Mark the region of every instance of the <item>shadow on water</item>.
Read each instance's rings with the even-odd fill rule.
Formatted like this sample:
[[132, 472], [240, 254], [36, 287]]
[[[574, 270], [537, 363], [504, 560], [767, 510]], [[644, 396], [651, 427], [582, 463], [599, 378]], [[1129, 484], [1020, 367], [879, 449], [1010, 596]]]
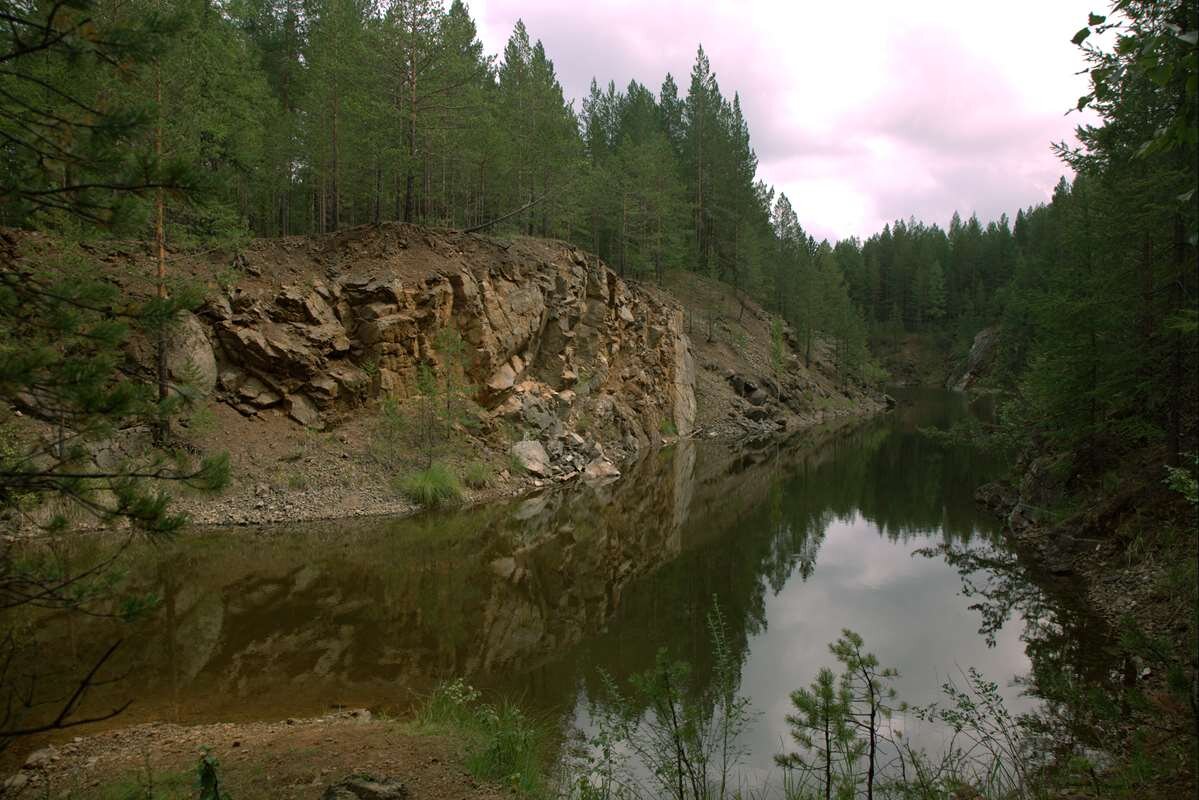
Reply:
[[[734, 648], [743, 663], [742, 686], [764, 717], [748, 744], [766, 763], [779, 746], [788, 691], [811, 680], [841, 627], [852, 627], [905, 676], [900, 688], [916, 702], [928, 701], [954, 664], [974, 664], [1002, 681], [1028, 669], [1013, 610], [993, 626], [990, 648], [952, 562], [911, 556], [919, 549], [993, 547], [998, 524], [977, 508], [972, 494], [1002, 466], [984, 453], [934, 442], [918, 432], [923, 427], [946, 428], [971, 410], [962, 396], [939, 391], [899, 390], [896, 412], [853, 427], [809, 432], [787, 442], [731, 453], [725, 445], [690, 441], [646, 458], [609, 485], [571, 487], [505, 505], [409, 518], [238, 531], [200, 530], [161, 546], [137, 545], [126, 554], [129, 585], [159, 600], [149, 617], [133, 623], [46, 617], [39, 628], [44, 650], [60, 664], [87, 664], [118, 635], [126, 640], [114, 669], [137, 677], [96, 691], [87, 701], [97, 710], [132, 696], [136, 702], [118, 724], [161, 719], [189, 722], [302, 716], [340, 705], [402, 710], [440, 680], [459, 675], [492, 693], [515, 694], [534, 707], [569, 717], [597, 690], [601, 668], [619, 680], [650, 666], [659, 647], [692, 662], [700, 686], [711, 668], [705, 617], [715, 597], [724, 611]], [[84, 562], [95, 541], [82, 541], [72, 557]]]

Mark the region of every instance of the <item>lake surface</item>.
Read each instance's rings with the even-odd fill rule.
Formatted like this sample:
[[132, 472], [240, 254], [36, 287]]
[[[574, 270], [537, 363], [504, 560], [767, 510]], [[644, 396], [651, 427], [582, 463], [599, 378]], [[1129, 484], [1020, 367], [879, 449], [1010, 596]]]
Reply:
[[[402, 711], [439, 681], [459, 675], [491, 695], [508, 695], [560, 721], [586, 725], [588, 701], [601, 697], [601, 670], [619, 681], [650, 667], [659, 648], [690, 662], [701, 685], [711, 670], [707, 614], [719, 602], [742, 665], [741, 688], [759, 714], [745, 738], [751, 771], [766, 771], [785, 738], [789, 691], [808, 684], [821, 666], [834, 665], [827, 646], [845, 627], [857, 631], [884, 665], [899, 669], [899, 700], [931, 703], [945, 679], [972, 665], [999, 682], [1016, 711], [1032, 705], [1009, 681], [1028, 670], [1019, 613], [990, 626], [992, 644], [978, 632], [985, 622], [962, 590], [960, 569], [924, 548], [994, 546], [999, 524], [975, 506], [973, 491], [1000, 467], [984, 453], [936, 442], [919, 432], [977, 412], [962, 395], [932, 390], [896, 390], [899, 407], [887, 415], [837, 430], [811, 431], [790, 442], [731, 453], [726, 445], [687, 442], [647, 458], [614, 483], [598, 487], [576, 486], [500, 506], [406, 519], [317, 524], [270, 530], [201, 531], [158, 546], [132, 544], [125, 556], [130, 584], [159, 602], [151, 615], [134, 623], [48, 619], [41, 629], [45, 648], [61, 666], [86, 665], [120, 636], [113, 672], [136, 671], [136, 684], [122, 681], [95, 692], [85, 710], [105, 710], [120, 699], [136, 700], [119, 724], [161, 719], [189, 722], [306, 716], [342, 706]], [[72, 558], [87, 559], [85, 544]]]

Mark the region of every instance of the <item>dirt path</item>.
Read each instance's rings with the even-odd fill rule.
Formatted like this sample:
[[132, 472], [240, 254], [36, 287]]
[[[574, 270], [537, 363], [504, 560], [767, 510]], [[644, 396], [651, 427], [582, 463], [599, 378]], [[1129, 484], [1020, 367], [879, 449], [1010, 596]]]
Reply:
[[475, 780], [465, 771], [456, 744], [442, 737], [418, 734], [409, 724], [374, 718], [366, 711], [348, 711], [320, 718], [267, 723], [223, 723], [194, 726], [154, 723], [106, 732], [36, 752], [22, 769], [0, 786], [0, 797], [51, 798], [195, 798], [195, 770], [202, 748], [207, 747], [218, 762], [222, 789], [238, 800], [319, 798], [326, 787], [350, 775], [364, 773], [403, 780], [412, 800], [483, 800], [508, 796], [505, 792]]

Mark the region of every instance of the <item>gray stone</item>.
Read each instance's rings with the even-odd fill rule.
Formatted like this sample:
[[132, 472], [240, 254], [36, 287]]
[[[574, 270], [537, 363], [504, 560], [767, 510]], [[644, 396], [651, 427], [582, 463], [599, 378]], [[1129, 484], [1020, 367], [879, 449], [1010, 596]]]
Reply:
[[23, 768], [27, 770], [39, 770], [48, 767], [51, 763], [57, 759], [57, 751], [52, 745], [35, 751], [29, 755], [24, 764]]
[[318, 376], [310, 381], [306, 389], [318, 406], [325, 408], [331, 405], [337, 398], [339, 391], [339, 385], [333, 377], [327, 374]]
[[506, 580], [511, 578], [516, 571], [517, 567], [515, 560], [511, 557], [502, 557], [491, 562], [491, 568], [494, 574], [501, 578]]
[[210, 395], [216, 386], [218, 371], [213, 347], [208, 337], [206, 326], [192, 313], [184, 311], [180, 313], [175, 325], [170, 330], [167, 341], [166, 358], [169, 375], [174, 382], [186, 385], [202, 397]]
[[227, 391], [236, 391], [241, 385], [246, 378], [245, 374], [240, 370], [235, 368], [230, 368], [220, 372], [218, 380], [221, 388]]
[[381, 778], [365, 774], [351, 776], [328, 787], [321, 796], [321, 800], [406, 800], [409, 794], [405, 784], [393, 778]]
[[303, 395], [289, 395], [288, 400], [288, 413], [291, 418], [302, 425], [310, 427], [317, 425], [320, 420], [319, 412], [311, 400]]
[[618, 477], [620, 473], [616, 466], [606, 459], [602, 458], [596, 458], [587, 464], [583, 472], [584, 479], [591, 481]]
[[759, 388], [749, 394], [747, 398], [752, 405], [757, 406], [763, 406], [770, 398], [769, 394], [765, 391]]
[[488, 382], [488, 388], [494, 392], [500, 392], [511, 388], [515, 382], [516, 373], [511, 363], [505, 362], [496, 371]]
[[771, 416], [770, 412], [767, 408], [760, 406], [752, 407], [746, 410], [745, 416], [752, 421], [757, 422], [763, 422]]
[[513, 444], [510, 451], [512, 455], [528, 473], [541, 477], [547, 476], [549, 469], [549, 459], [544, 447], [538, 440], [523, 440]]

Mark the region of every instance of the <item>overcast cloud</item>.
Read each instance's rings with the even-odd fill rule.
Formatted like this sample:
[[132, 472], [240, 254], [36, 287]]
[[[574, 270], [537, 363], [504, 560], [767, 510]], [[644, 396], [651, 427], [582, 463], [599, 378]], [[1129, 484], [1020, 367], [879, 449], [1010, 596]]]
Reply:
[[739, 91], [759, 162], [759, 177], [789, 196], [805, 228], [818, 237], [868, 236], [890, 221], [911, 216], [945, 226], [954, 210], [988, 219], [1046, 199], [1066, 168], [1050, 153], [1051, 142], [1069, 140], [1082, 117], [1064, 112], [1087, 90], [1081, 57], [1069, 40], [1091, 10], [1104, 11], [1106, 0], [1016, 0], [999, 6], [964, 0], [896, 2], [770, 2], [766, 0], [568, 2], [561, 0], [475, 0], [469, 3], [488, 52], [500, 53], [517, 19], [522, 17], [532, 37], [543, 42], [569, 98], [582, 99], [594, 75], [603, 85], [611, 78], [622, 88], [635, 78], [656, 91], [668, 71], [685, 93], [697, 43], [703, 44], [724, 95]]

